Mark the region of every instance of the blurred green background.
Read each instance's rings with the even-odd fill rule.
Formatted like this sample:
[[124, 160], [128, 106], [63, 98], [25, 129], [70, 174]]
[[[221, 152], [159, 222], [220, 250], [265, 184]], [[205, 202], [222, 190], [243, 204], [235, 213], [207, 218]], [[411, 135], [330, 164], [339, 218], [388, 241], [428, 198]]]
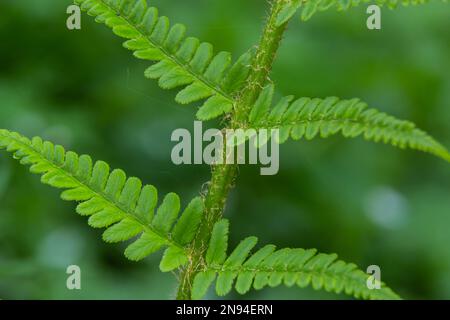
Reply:
[[[237, 186], [230, 197], [225, 215], [232, 220], [231, 238], [232, 246], [245, 236], [257, 235], [261, 244], [273, 243], [281, 247], [315, 247], [322, 251], [338, 253], [342, 259], [355, 262], [364, 269], [373, 263], [381, 267], [382, 279], [407, 299], [450, 299], [450, 168], [446, 163], [429, 155], [366, 142], [334, 137], [327, 140], [288, 143], [281, 147], [281, 169], [277, 176], [259, 176], [259, 167], [241, 167]], [[179, 193], [184, 205], [200, 191], [209, 178], [210, 170], [207, 166], [174, 166], [170, 160], [170, 132], [179, 127], [192, 128], [196, 106], [180, 106], [173, 101], [174, 93], [160, 90], [155, 83], [142, 77], [148, 62], [136, 60], [121, 45], [122, 40], [83, 13], [81, 31], [68, 31], [65, 26], [69, 1], [39, 0], [28, 1], [0, 0], [0, 127], [18, 131], [28, 136], [39, 135], [80, 153], [87, 153], [157, 186], [162, 194], [172, 191]], [[365, 6], [346, 13], [319, 13], [308, 24], [292, 21], [273, 71], [273, 77], [282, 95], [359, 97], [379, 109], [414, 122], [450, 147], [450, 6], [435, 2], [423, 6], [382, 11], [382, 31], [369, 31], [366, 26]], [[3, 153], [0, 157], [0, 299], [163, 299], [175, 297], [176, 276], [158, 272], [158, 255], [139, 263], [128, 262], [123, 256], [124, 245], [109, 245], [101, 242], [101, 231], [88, 228], [86, 219], [74, 213], [75, 204], [60, 201], [56, 190], [40, 184], [39, 179]], [[267, 7], [264, 0], [153, 0], [163, 14], [188, 26], [190, 34], [215, 44], [216, 50], [230, 50], [237, 56], [257, 42]], [[243, 299], [332, 299], [345, 297], [309, 290], [279, 288], [253, 292]], [[74, 263], [82, 269], [82, 291], [66, 290], [66, 268]], [[231, 293], [227, 298], [241, 298]]]

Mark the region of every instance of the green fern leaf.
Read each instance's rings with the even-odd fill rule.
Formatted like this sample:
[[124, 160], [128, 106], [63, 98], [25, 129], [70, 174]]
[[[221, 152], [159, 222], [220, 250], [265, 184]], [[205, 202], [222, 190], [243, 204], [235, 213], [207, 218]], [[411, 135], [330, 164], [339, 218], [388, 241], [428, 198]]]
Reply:
[[345, 11], [363, 4], [375, 4], [381, 6], [386, 6], [390, 9], [394, 9], [401, 5], [404, 6], [424, 4], [428, 3], [430, 0], [288, 0], [279, 13], [277, 17], [277, 26], [280, 26], [292, 18], [299, 9], [301, 13], [301, 21], [307, 21], [318, 12], [326, 11], [331, 8], [335, 8], [338, 11]]
[[171, 27], [168, 17], [159, 16], [157, 8], [148, 7], [146, 0], [75, 0], [75, 4], [79, 5], [83, 11], [94, 17], [97, 22], [106, 24], [117, 35], [128, 40], [124, 43], [125, 47], [133, 51], [137, 58], [157, 62], [145, 71], [145, 77], [157, 80], [161, 88], [166, 89], [186, 87], [177, 94], [176, 101], [182, 104], [187, 104], [206, 99], [196, 115], [199, 120], [209, 120], [231, 111], [236, 102], [234, 96], [242, 87], [249, 73], [251, 55], [247, 53], [240, 57], [235, 64], [231, 67], [231, 54], [227, 52], [220, 52], [214, 56], [212, 44], [206, 43], [201, 43], [197, 38], [185, 37], [186, 29], [182, 24], [176, 24]]
[[206, 256], [206, 262], [209, 264], [221, 264], [226, 258], [226, 254], [228, 243], [228, 236], [229, 224], [228, 220], [224, 219], [214, 225], [213, 231], [211, 237], [210, 244], [207, 251]]
[[271, 99], [267, 99], [266, 88], [258, 101], [263, 101], [262, 105], [256, 105], [251, 113], [259, 116], [250, 116], [249, 120], [252, 127], [256, 129], [264, 128], [280, 130], [279, 143], [283, 143], [290, 137], [296, 140], [304, 138], [310, 140], [319, 136], [325, 138], [340, 132], [344, 137], [353, 138], [361, 135], [367, 140], [377, 142], [383, 142], [403, 149], [408, 148], [429, 153], [450, 162], [450, 155], [447, 149], [422, 130], [418, 129], [414, 124], [408, 121], [400, 120], [374, 109], [369, 109], [366, 103], [362, 102], [358, 99], [342, 100], [336, 97], [329, 97], [324, 99], [314, 98], [301, 98], [294, 101], [292, 96], [285, 97], [270, 110]]
[[[301, 288], [311, 286], [317, 290], [325, 290], [329, 292], [342, 293], [364, 299], [399, 299], [398, 295], [381, 282], [381, 289], [368, 289], [367, 282], [369, 275], [360, 270], [353, 264], [349, 264], [337, 259], [337, 255], [319, 253], [314, 249], [287, 249], [276, 250], [275, 246], [269, 245], [259, 249], [255, 254], [249, 254], [257, 242], [257, 238], [249, 237], [241, 242], [226, 260], [220, 254], [220, 259], [207, 259], [206, 264], [194, 279], [192, 294], [192, 299], [201, 299], [216, 279], [216, 293], [221, 296], [228, 294], [234, 286], [239, 294], [244, 294], [250, 290], [252, 286], [255, 290], [282, 285], [290, 287], [296, 285]], [[228, 220], [221, 220], [216, 225], [213, 232], [210, 245], [220, 249], [221, 254], [227, 245]]]
[[25, 165], [30, 165], [30, 171], [42, 175], [42, 182], [61, 189], [67, 189], [61, 194], [62, 199], [79, 202], [76, 211], [83, 216], [89, 216], [88, 224], [95, 228], [107, 228], [102, 237], [106, 242], [113, 243], [125, 241], [140, 236], [125, 249], [125, 256], [131, 260], [138, 261], [161, 249], [167, 248], [159, 267], [165, 272], [175, 269], [185, 264], [188, 260], [188, 246], [192, 240], [199, 226], [203, 212], [203, 201], [199, 198], [194, 198], [178, 220], [180, 201], [177, 195], [173, 193], [167, 194], [154, 217], [154, 211], [157, 205], [157, 192], [155, 187], [149, 185], [142, 187], [141, 181], [136, 178], [127, 178], [125, 173], [121, 170], [110, 171], [109, 164], [99, 161], [94, 164], [91, 158], [85, 155], [79, 156], [73, 152], [66, 152], [63, 147], [55, 145], [36, 136], [31, 140], [16, 133], [5, 130], [0, 130], [0, 148], [13, 153], [15, 158]]

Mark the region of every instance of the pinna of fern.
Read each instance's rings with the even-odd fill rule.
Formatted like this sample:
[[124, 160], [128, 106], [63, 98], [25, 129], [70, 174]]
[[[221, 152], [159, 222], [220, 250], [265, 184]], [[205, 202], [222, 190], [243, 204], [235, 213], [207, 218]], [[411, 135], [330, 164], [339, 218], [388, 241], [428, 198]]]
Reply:
[[110, 171], [109, 165], [102, 161], [93, 162], [90, 156], [85, 155], [79, 156], [73, 152], [66, 152], [63, 147], [36, 137], [31, 140], [19, 134], [5, 130], [0, 130], [0, 149], [4, 148], [24, 165], [30, 165], [30, 172], [42, 175], [41, 182], [56, 188], [67, 189], [60, 195], [63, 200], [80, 202], [76, 208], [78, 214], [89, 217], [88, 223], [93, 228], [107, 228], [103, 235], [103, 240], [109, 243], [121, 242], [136, 238], [125, 250], [125, 255], [129, 260], [138, 261], [161, 249], [166, 248], [159, 267], [163, 272], [170, 271], [179, 267], [188, 261], [188, 248], [200, 224], [203, 212], [203, 201], [198, 197], [192, 200], [179, 218], [180, 200], [176, 194], [172, 193], [167, 194], [157, 209], [158, 197], [156, 187], [149, 185], [143, 186], [141, 181], [136, 177], [127, 178], [124, 172], [119, 169]]
[[[287, 0], [284, 6], [277, 16], [277, 25], [281, 25], [291, 19], [295, 15], [297, 11], [300, 11], [300, 17], [302, 21], [307, 21], [318, 12], [326, 11], [330, 9], [334, 9], [338, 11], [345, 11], [363, 4], [367, 5], [372, 4], [388, 7], [390, 9], [394, 9], [400, 6], [411, 6], [428, 3], [430, 0]], [[447, 2], [447, 0], [442, 1]]]
[[247, 293], [252, 287], [256, 290], [283, 285], [290, 287], [295, 285], [302, 288], [312, 285], [315, 290], [323, 289], [329, 292], [342, 293], [359, 298], [378, 300], [396, 300], [400, 297], [384, 284], [380, 282], [380, 289], [372, 290], [367, 285], [368, 275], [359, 269], [353, 264], [349, 264], [337, 259], [337, 255], [319, 253], [314, 249], [292, 249], [288, 248], [276, 250], [274, 245], [266, 245], [252, 254], [250, 253], [259, 240], [255, 237], [249, 237], [240, 242], [228, 257], [227, 255], [229, 223], [225, 218], [215, 224], [202, 270], [194, 278], [192, 299], [201, 299], [207, 292], [214, 280], [216, 292], [220, 297], [229, 293], [234, 286], [237, 292], [241, 294]]
[[234, 94], [241, 88], [248, 75], [251, 58], [251, 53], [245, 53], [233, 64], [230, 52], [221, 52], [214, 54], [212, 45], [192, 37], [185, 37], [186, 29], [184, 25], [178, 24], [171, 26], [168, 18], [164, 16], [159, 16], [157, 8], [148, 6], [146, 0], [74, 0], [78, 5], [98, 22], [103, 23], [112, 29], [115, 34], [128, 40], [124, 43], [124, 47], [133, 51], [136, 58], [157, 62], [144, 71], [147, 78], [158, 80], [160, 87], [164, 89], [173, 89], [179, 87], [185, 87], [176, 95], [176, 102], [183, 104], [188, 104], [202, 100], [206, 100], [197, 112], [197, 118], [201, 120], [208, 120], [229, 112], [233, 109], [235, 102]]
[[341, 132], [344, 137], [353, 138], [361, 135], [367, 140], [377, 142], [383, 142], [403, 149], [408, 148], [429, 153], [450, 162], [450, 154], [446, 148], [429, 135], [416, 127], [414, 123], [398, 119], [372, 108], [368, 108], [367, 104], [357, 99], [342, 100], [336, 97], [318, 98], [308, 98], [304, 97], [297, 99], [292, 96], [283, 97], [279, 102], [272, 106], [274, 91], [273, 85], [268, 85], [264, 89], [252, 109], [248, 121], [251, 127], [257, 129], [262, 128], [279, 129], [279, 143], [283, 143], [289, 138], [296, 140], [304, 138], [310, 140], [319, 136], [325, 138]]

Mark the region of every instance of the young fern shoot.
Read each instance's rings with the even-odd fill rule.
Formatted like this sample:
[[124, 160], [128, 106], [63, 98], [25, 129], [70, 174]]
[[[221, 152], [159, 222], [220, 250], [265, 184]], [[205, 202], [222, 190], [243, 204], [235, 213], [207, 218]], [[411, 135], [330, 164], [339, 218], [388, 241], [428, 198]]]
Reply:
[[[129, 260], [138, 261], [161, 249], [165, 250], [159, 267], [164, 272], [178, 270], [180, 280], [177, 299], [202, 299], [213, 282], [219, 297], [228, 294], [234, 287], [239, 294], [246, 294], [252, 287], [256, 290], [282, 285], [315, 288], [365, 299], [399, 299], [398, 295], [382, 283], [380, 290], [370, 290], [366, 284], [368, 275], [351, 263], [345, 263], [332, 254], [317, 253], [315, 249], [288, 248], [276, 250], [275, 245], [267, 245], [253, 252], [259, 239], [253, 237], [246, 238], [228, 255], [229, 222], [222, 217], [228, 194], [236, 179], [236, 165], [213, 165], [207, 195], [192, 199], [180, 215], [180, 198], [174, 193], [167, 194], [159, 205], [156, 187], [144, 184], [137, 178], [128, 178], [122, 170], [110, 170], [108, 164], [101, 161], [93, 162], [91, 157], [66, 151], [62, 147], [37, 137], [30, 139], [9, 130], [0, 130], [0, 147], [5, 149], [24, 165], [30, 165], [30, 171], [42, 175], [41, 182], [63, 190], [62, 199], [78, 202], [76, 212], [89, 217], [88, 224], [95, 228], [107, 228], [103, 235], [105, 242], [131, 241], [124, 253]], [[174, 100], [182, 104], [198, 103], [197, 119], [204, 121], [223, 116], [226, 120], [226, 128], [243, 129], [280, 129], [279, 144], [289, 139], [312, 139], [318, 136], [325, 138], [340, 132], [346, 137], [362, 136], [369, 141], [388, 143], [397, 147], [424, 151], [450, 162], [450, 155], [446, 148], [411, 122], [400, 120], [374, 109], [370, 109], [358, 99], [314, 98], [287, 96], [272, 106], [275, 87], [269, 80], [269, 74], [288, 23], [299, 9], [304, 22], [316, 12], [333, 7], [343, 10], [368, 1], [312, 0], [270, 0], [270, 11], [257, 49], [243, 54], [233, 62], [230, 52], [213, 53], [213, 45], [186, 35], [186, 28], [180, 24], [170, 25], [169, 18], [159, 15], [157, 8], [147, 6], [147, 0], [74, 0], [78, 5], [98, 22], [109, 26], [116, 35], [126, 39], [124, 46], [132, 51], [135, 57], [154, 62], [145, 72], [146, 78], [155, 79], [162, 89], [179, 89]], [[393, 5], [400, 1], [380, 0], [376, 3]], [[402, 1], [402, 3], [422, 3], [426, 1]]]

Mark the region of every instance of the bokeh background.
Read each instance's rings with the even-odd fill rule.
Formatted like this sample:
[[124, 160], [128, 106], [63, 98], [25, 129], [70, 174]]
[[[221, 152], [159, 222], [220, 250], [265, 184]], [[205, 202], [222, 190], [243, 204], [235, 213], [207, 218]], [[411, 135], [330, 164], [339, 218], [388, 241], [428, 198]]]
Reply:
[[[237, 186], [231, 195], [225, 215], [232, 220], [231, 241], [233, 246], [246, 235], [257, 235], [261, 244], [273, 243], [283, 247], [315, 247], [322, 251], [338, 253], [342, 259], [355, 262], [363, 268], [375, 263], [381, 267], [382, 279], [406, 299], [450, 299], [450, 168], [447, 163], [426, 154], [355, 140], [334, 137], [327, 140], [288, 143], [281, 147], [281, 169], [277, 176], [260, 176], [258, 167], [241, 167]], [[210, 170], [207, 166], [174, 166], [170, 160], [170, 133], [177, 128], [192, 128], [196, 106], [180, 106], [173, 101], [174, 93], [160, 90], [155, 83], [142, 77], [148, 62], [135, 60], [112, 32], [86, 15], [82, 16], [82, 31], [66, 30], [68, 0], [0, 0], [0, 127], [18, 131], [28, 136], [39, 135], [81, 153], [87, 153], [157, 186], [162, 194], [172, 191], [179, 193], [184, 205], [200, 191], [209, 178]], [[369, 31], [366, 26], [365, 6], [346, 12], [319, 13], [308, 23], [292, 22], [273, 70], [273, 77], [282, 95], [360, 97], [376, 108], [415, 122], [450, 147], [450, 6], [433, 1], [430, 5], [382, 11], [382, 31]], [[176, 276], [158, 272], [158, 254], [140, 263], [129, 262], [123, 256], [124, 245], [106, 245], [101, 240], [101, 231], [88, 228], [86, 219], [74, 213], [75, 204], [59, 201], [59, 192], [39, 183], [39, 179], [3, 153], [0, 157], [0, 299], [163, 299], [175, 297]], [[264, 0], [154, 0], [162, 14], [187, 25], [190, 34], [215, 44], [216, 50], [230, 50], [237, 56], [257, 42], [267, 7]], [[247, 299], [332, 299], [345, 297], [309, 290], [279, 288], [253, 292], [243, 297]], [[66, 267], [74, 263], [82, 268], [82, 291], [66, 290]], [[242, 298], [231, 293], [227, 298]]]

